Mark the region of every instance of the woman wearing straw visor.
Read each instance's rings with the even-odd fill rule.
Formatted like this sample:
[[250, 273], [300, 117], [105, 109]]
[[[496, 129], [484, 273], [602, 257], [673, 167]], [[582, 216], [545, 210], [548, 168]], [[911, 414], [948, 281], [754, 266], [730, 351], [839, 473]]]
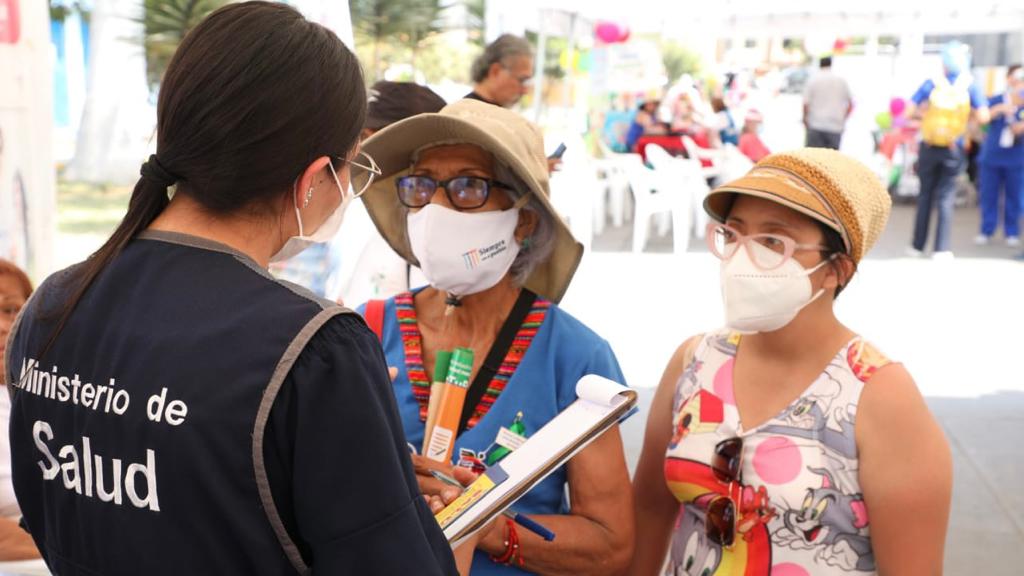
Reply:
[[[498, 434], [531, 435], [574, 400], [578, 378], [594, 373], [622, 383], [622, 374], [608, 343], [558, 307], [583, 253], [548, 201], [548, 172], [538, 129], [512, 111], [464, 99], [435, 114], [424, 114], [389, 126], [364, 143], [364, 150], [376, 159], [383, 174], [364, 197], [369, 214], [388, 243], [409, 262], [420, 267], [431, 285], [383, 302], [369, 302], [364, 310], [368, 323], [380, 333], [388, 364], [398, 369], [393, 384], [407, 440], [415, 452], [423, 452], [427, 422], [451, 416], [457, 428], [455, 441], [438, 457], [448, 469], [452, 461], [472, 468], [495, 462], [506, 452]], [[619, 431], [613, 428], [520, 500], [515, 511], [530, 515], [557, 536], [552, 542], [501, 520], [481, 539], [473, 566], [473, 575], [519, 573], [614, 573], [627, 565], [632, 549], [632, 505]], [[443, 380], [448, 353], [458, 347], [471, 354], [468, 390], [460, 405], [442, 401], [431, 390], [431, 380]]]
[[713, 221], [707, 235], [711, 252], [720, 258], [726, 328], [688, 340], [678, 349], [665, 370], [649, 416], [642, 456], [634, 481], [639, 544], [631, 573], [654, 576], [669, 555], [668, 574], [828, 575], [941, 573], [951, 488], [951, 463], [948, 445], [905, 367], [893, 362], [835, 317], [834, 302], [882, 231], [890, 211], [890, 198], [875, 176], [861, 164], [831, 149], [806, 149], [766, 157], [745, 176], [710, 193], [704, 204]]

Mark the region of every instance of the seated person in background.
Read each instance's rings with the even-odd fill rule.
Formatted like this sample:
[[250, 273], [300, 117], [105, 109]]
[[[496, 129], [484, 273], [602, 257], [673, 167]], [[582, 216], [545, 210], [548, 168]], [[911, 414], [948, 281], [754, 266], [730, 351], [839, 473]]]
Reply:
[[[39, 553], [30, 535], [18, 525], [21, 514], [14, 492], [11, 477], [11, 463], [9, 438], [7, 432], [10, 413], [10, 397], [4, 389], [0, 394], [0, 426], [3, 430], [0, 434], [0, 561], [14, 561], [40, 558]], [[0, 367], [3, 366], [8, 336], [17, 315], [33, 291], [31, 283], [26, 274], [14, 264], [6, 260], [0, 259]]]
[[739, 142], [739, 132], [731, 113], [723, 98], [717, 96], [712, 98], [711, 103], [712, 108], [715, 113], [716, 122], [716, 126], [720, 140], [723, 145], [728, 144], [738, 146]]
[[649, 100], [641, 103], [628, 132], [626, 138], [627, 149], [633, 152], [637, 142], [642, 136], [649, 135], [664, 135], [668, 133], [668, 129], [663, 122], [658, 121], [656, 116], [658, 108], [660, 104], [660, 100]]
[[760, 129], [763, 120], [761, 115], [756, 109], [750, 109], [746, 115], [742, 133], [739, 138], [739, 150], [752, 161], [756, 163], [770, 154], [770, 150], [766, 146], [759, 137]]

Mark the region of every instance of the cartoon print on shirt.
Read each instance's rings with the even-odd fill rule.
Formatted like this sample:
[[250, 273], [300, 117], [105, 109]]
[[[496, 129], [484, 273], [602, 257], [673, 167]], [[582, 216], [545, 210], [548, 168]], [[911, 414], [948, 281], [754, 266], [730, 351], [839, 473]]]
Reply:
[[[722, 559], [722, 547], [707, 538], [705, 525], [706, 513], [700, 505], [695, 503], [682, 504], [680, 516], [677, 521], [677, 528], [673, 534], [667, 574], [671, 576], [709, 576], [715, 573]], [[709, 494], [698, 499], [706, 500], [715, 495]]]
[[736, 524], [736, 532], [749, 542], [752, 538], [754, 528], [760, 525], [767, 525], [777, 516], [777, 512], [772, 505], [765, 486], [761, 486], [755, 490], [752, 486], [744, 486], [741, 493], [739, 509], [739, 517]]
[[808, 489], [807, 494], [800, 508], [785, 510], [783, 514], [783, 525], [773, 533], [772, 539], [775, 544], [799, 550], [818, 549], [815, 559], [847, 571], [875, 571], [875, 561], [867, 532], [868, 520], [866, 508], [861, 494], [847, 494], [836, 484], [832, 474], [827, 469], [807, 467], [811, 472], [822, 477], [822, 488]]
[[715, 335], [711, 338], [710, 343], [713, 348], [729, 356], [735, 357], [737, 352], [739, 343], [741, 338], [741, 335], [737, 333], [725, 333]]
[[679, 407], [681, 403], [690, 397], [700, 386], [697, 375], [703, 365], [702, 361], [695, 359], [685, 368], [683, 373], [680, 377], [676, 385], [673, 403], [674, 407]]
[[821, 376], [828, 379], [818, 383], [814, 388], [814, 392], [806, 394], [788, 408], [780, 418], [786, 424], [774, 424], [761, 427], [761, 432], [768, 434], [776, 434], [814, 440], [847, 459], [854, 460], [858, 457], [855, 436], [855, 416], [852, 412], [854, 406], [838, 407], [832, 411], [832, 403], [842, 392], [840, 383], [829, 375], [829, 369]]
[[673, 435], [669, 444], [669, 449], [673, 448], [690, 433], [713, 433], [724, 420], [724, 403], [720, 398], [704, 389], [699, 389], [696, 393], [689, 397], [675, 413], [673, 425], [674, 429]]
[[872, 345], [862, 340], [859, 340], [851, 344], [847, 352], [847, 361], [852, 372], [862, 382], [868, 382], [878, 370], [892, 362], [876, 348]]

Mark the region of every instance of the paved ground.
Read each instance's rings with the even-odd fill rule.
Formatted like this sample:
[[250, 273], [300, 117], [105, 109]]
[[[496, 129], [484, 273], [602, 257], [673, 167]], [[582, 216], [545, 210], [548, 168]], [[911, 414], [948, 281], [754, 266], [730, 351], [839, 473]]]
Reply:
[[[946, 574], [1021, 575], [1024, 567], [1024, 494], [1020, 487], [1024, 472], [1024, 371], [1020, 363], [1020, 329], [1024, 324], [1024, 264], [1010, 260], [1015, 251], [1000, 245], [977, 247], [972, 244], [978, 219], [973, 208], [961, 208], [956, 215], [953, 246], [958, 258], [950, 263], [903, 258], [902, 253], [909, 239], [913, 207], [897, 205], [887, 231], [871, 258], [862, 264], [858, 281], [839, 299], [839, 314], [845, 321], [909, 367], [950, 441], [954, 458], [954, 495], [946, 558]], [[688, 335], [716, 327], [721, 322], [716, 261], [698, 244], [686, 255], [671, 255], [671, 236], [653, 239], [643, 255], [626, 254], [632, 237], [629, 223], [620, 228], [609, 228], [596, 240], [563, 304], [612, 342], [630, 384], [641, 389], [642, 411], [623, 427], [631, 467], [639, 456], [647, 407], [662, 369], [673, 349]]]

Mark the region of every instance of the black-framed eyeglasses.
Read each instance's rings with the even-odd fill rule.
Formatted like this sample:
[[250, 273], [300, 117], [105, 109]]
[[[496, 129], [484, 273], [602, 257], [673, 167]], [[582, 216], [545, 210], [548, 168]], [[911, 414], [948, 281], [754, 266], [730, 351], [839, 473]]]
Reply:
[[729, 547], [733, 545], [735, 539], [737, 519], [737, 506], [731, 495], [733, 486], [741, 482], [741, 470], [743, 443], [742, 438], [734, 437], [719, 442], [715, 447], [711, 463], [712, 472], [718, 481], [728, 486], [728, 495], [718, 496], [711, 500], [707, 506], [705, 520], [705, 529], [708, 539], [720, 546]]
[[428, 176], [410, 175], [397, 178], [396, 185], [399, 201], [405, 206], [411, 208], [421, 208], [429, 204], [434, 194], [438, 188], [443, 188], [450, 204], [458, 210], [468, 210], [482, 207], [487, 201], [493, 187], [514, 190], [511, 186], [492, 179], [472, 176], [459, 176], [446, 180], [437, 180]]

